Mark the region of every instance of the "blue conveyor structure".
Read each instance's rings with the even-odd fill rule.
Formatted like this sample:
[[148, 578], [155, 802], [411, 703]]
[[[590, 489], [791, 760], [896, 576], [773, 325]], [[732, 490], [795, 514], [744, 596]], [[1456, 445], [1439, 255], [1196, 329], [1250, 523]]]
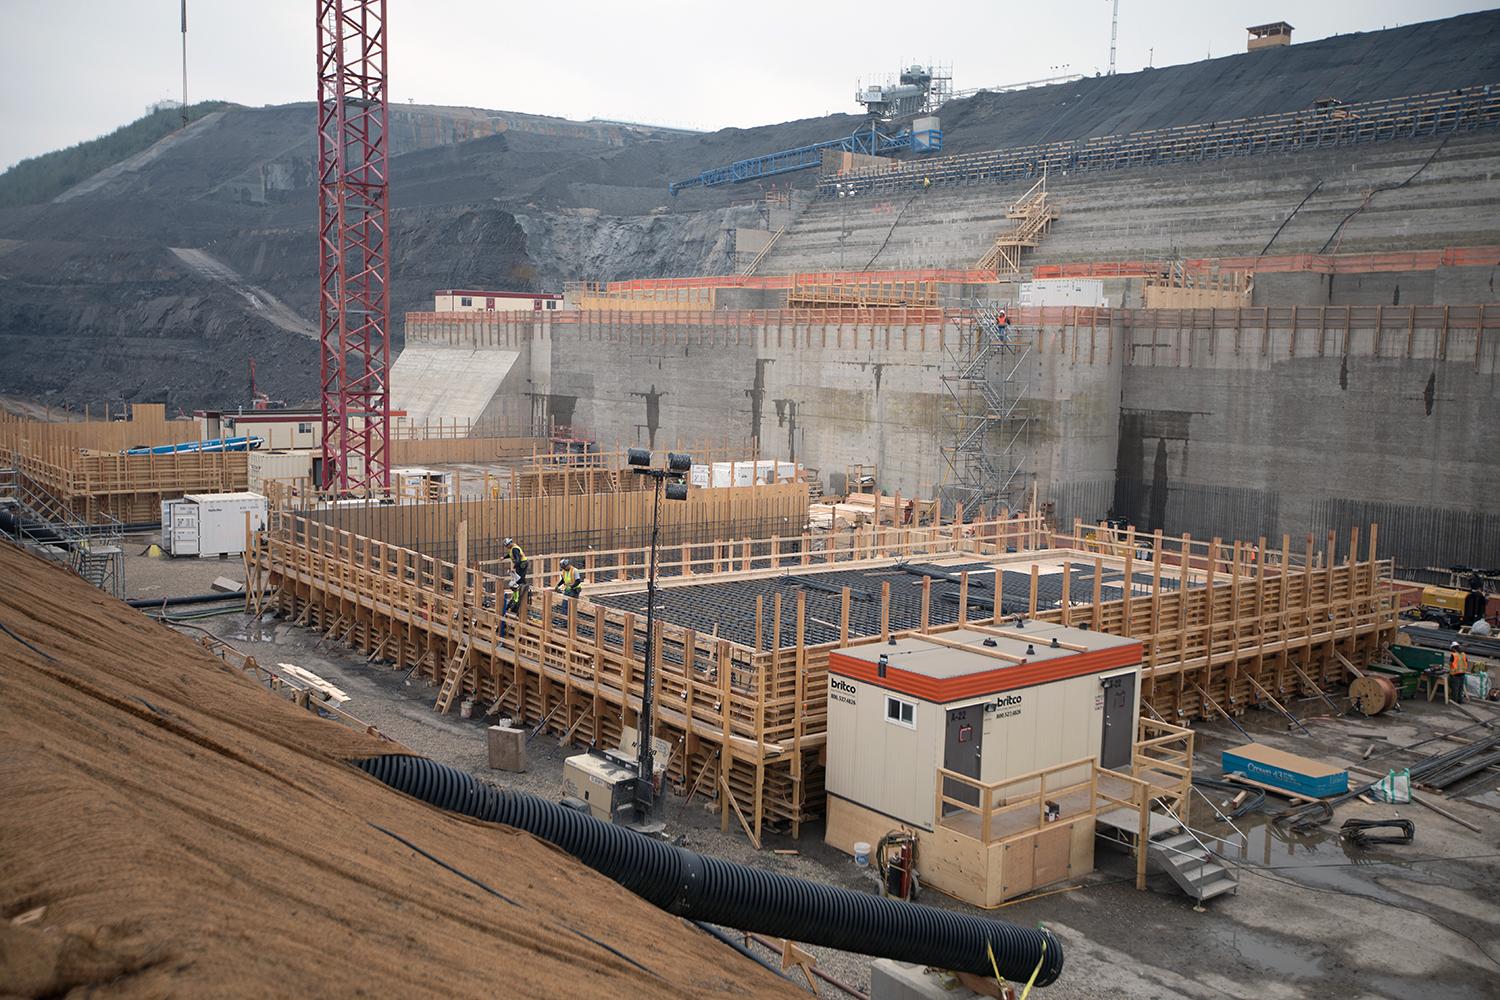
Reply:
[[892, 134], [881, 131], [877, 125], [872, 124], [856, 131], [850, 136], [772, 153], [705, 170], [695, 177], [673, 182], [668, 186], [672, 196], [687, 188], [716, 186], [747, 181], [821, 166], [824, 151], [831, 150], [880, 155], [906, 150], [922, 153], [940, 151], [942, 147], [942, 133], [941, 129], [907, 130]]
[[264, 439], [254, 436], [235, 437], [186, 442], [152, 447], [139, 447], [126, 450], [125, 455], [160, 455], [194, 453], [214, 453], [252, 450], [261, 447], [264, 443]]

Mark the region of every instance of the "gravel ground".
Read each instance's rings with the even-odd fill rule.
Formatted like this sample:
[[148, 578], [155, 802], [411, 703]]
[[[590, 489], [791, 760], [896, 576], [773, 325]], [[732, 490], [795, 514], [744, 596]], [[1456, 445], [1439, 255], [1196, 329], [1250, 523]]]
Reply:
[[[1408, 815], [1419, 827], [1415, 845], [1354, 851], [1328, 832], [1288, 839], [1259, 816], [1243, 822], [1249, 846], [1238, 895], [1216, 899], [1200, 914], [1161, 877], [1152, 877], [1152, 892], [1135, 892], [1130, 859], [1099, 850], [1097, 872], [990, 914], [1023, 925], [1047, 924], [1068, 948], [1063, 978], [1044, 993], [1051, 1000], [1130, 997], [1202, 997], [1289, 998], [1310, 996], [1462, 998], [1492, 995], [1498, 966], [1451, 927], [1469, 933], [1500, 961], [1499, 791], [1486, 785], [1477, 795], [1446, 800], [1443, 807], [1476, 823], [1486, 832], [1478, 835], [1417, 807], [1342, 805], [1336, 823], [1352, 816]], [[195, 621], [265, 663], [291, 662], [317, 673], [352, 696], [347, 709], [413, 751], [467, 770], [485, 781], [558, 798], [565, 751], [549, 733], [529, 740], [529, 770], [522, 775], [489, 771], [482, 720], [433, 713], [434, 688], [320, 640], [315, 633], [277, 621], [254, 622], [234, 609]], [[669, 835], [702, 852], [856, 890], [878, 891], [870, 873], [822, 843], [820, 827], [808, 827], [799, 841], [771, 833], [756, 852], [734, 823], [726, 834], [708, 803], [669, 797], [660, 809]], [[1348, 718], [1311, 725], [1312, 737], [1287, 735], [1284, 722], [1253, 711], [1243, 722], [1254, 738], [1305, 754], [1354, 761], [1373, 743], [1370, 766], [1381, 766], [1387, 751], [1432, 734], [1476, 726], [1451, 708], [1422, 702], [1378, 719]], [[200, 592], [239, 562], [131, 559], [132, 591], [156, 594]], [[1245, 739], [1223, 722], [1198, 726], [1198, 772], [1217, 774], [1218, 751]], [[813, 947], [821, 969], [861, 989], [867, 988], [870, 958]], [[930, 891], [921, 901], [969, 913], [980, 912]], [[1314, 716], [1324, 708], [1316, 700], [1299, 708]], [[1470, 709], [1500, 720], [1490, 705]], [[795, 856], [773, 854], [777, 848], [798, 850]], [[1230, 832], [1217, 824], [1206, 825], [1213, 834]]]
[[242, 557], [209, 558], [150, 556], [144, 554], [148, 547], [160, 542], [160, 535], [154, 533], [127, 536], [123, 542], [124, 558], [125, 597], [130, 598], [155, 598], [209, 593], [215, 578], [224, 577], [243, 585], [245, 576]]

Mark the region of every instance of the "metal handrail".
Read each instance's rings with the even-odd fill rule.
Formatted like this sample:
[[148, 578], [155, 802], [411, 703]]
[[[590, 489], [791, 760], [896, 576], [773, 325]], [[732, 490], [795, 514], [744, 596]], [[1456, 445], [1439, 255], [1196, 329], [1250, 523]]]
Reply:
[[[1189, 836], [1210, 856], [1218, 856], [1199, 836], [1199, 831], [1196, 831], [1177, 815], [1171, 807], [1161, 802], [1157, 802], [1161, 809], [1176, 822], [1185, 833]], [[1204, 833], [1203, 836], [1231, 847], [1231, 843], [1223, 838]], [[1176, 853], [1186, 853], [1157, 842], [1156, 846], [1163, 849], [1176, 851]]]
[[[1248, 836], [1234, 824], [1231, 818], [1224, 814], [1215, 803], [1194, 784], [1190, 782], [1189, 788], [1207, 803], [1218, 818], [1232, 829], [1242, 840], [1244, 847], [1248, 847]], [[1230, 843], [1226, 840], [1221, 841], [1225, 843]]]

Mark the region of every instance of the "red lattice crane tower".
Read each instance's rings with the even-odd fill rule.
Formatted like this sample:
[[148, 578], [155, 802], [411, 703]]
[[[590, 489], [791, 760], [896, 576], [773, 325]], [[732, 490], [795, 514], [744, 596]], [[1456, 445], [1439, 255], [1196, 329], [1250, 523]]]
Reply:
[[367, 495], [389, 491], [389, 241], [386, 0], [317, 0], [318, 90], [319, 247], [323, 487], [345, 495]]

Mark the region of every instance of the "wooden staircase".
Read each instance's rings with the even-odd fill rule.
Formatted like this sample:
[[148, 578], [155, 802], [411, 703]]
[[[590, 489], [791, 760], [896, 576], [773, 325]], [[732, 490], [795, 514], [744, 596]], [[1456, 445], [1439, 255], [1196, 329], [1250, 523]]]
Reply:
[[446, 667], [442, 684], [434, 708], [439, 714], [447, 714], [451, 709], [453, 702], [462, 688], [462, 683], [470, 669], [469, 654], [471, 639], [466, 634], [456, 648]]
[[999, 235], [990, 250], [979, 260], [977, 267], [986, 270], [993, 270], [1000, 274], [1014, 274], [1020, 271], [1020, 259], [1023, 249], [1036, 247], [1060, 212], [1049, 203], [1045, 175], [1007, 209], [1006, 218], [1016, 222], [1012, 229]]
[[742, 276], [752, 276], [759, 266], [785, 232], [787, 227], [783, 225], [777, 229], [745, 268], [740, 272]]

